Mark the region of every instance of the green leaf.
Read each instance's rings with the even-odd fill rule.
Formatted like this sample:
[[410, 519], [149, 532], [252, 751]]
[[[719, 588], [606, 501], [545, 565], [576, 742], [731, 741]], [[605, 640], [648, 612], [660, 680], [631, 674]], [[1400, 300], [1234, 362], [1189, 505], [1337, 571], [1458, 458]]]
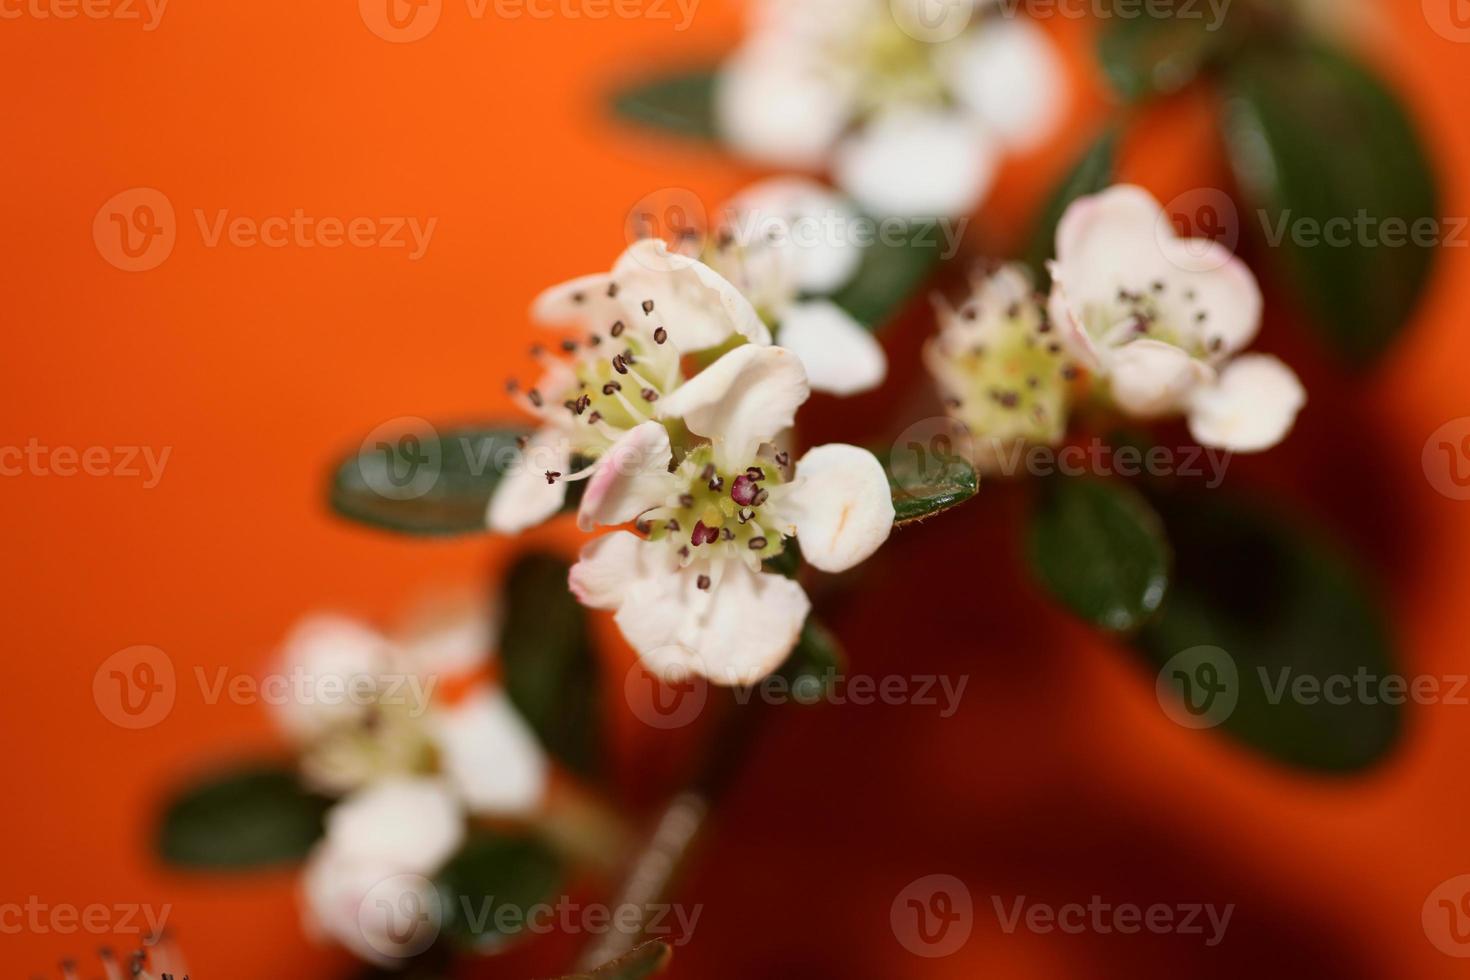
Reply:
[[299, 861], [323, 834], [323, 818], [331, 801], [304, 790], [293, 772], [275, 767], [255, 766], [222, 775], [180, 792], [166, 804], [156, 842], [160, 856], [171, 864], [204, 869], [244, 869]]
[[852, 280], [829, 299], [868, 329], [876, 330], [896, 315], [925, 283], [940, 261], [947, 246], [934, 222], [910, 222], [900, 231], [894, 222], [875, 222], [879, 234], [864, 249], [859, 267]]
[[335, 467], [330, 492], [330, 506], [339, 516], [382, 529], [416, 535], [452, 535], [485, 532], [488, 503], [502, 476], [521, 459], [516, 440], [528, 431], [512, 427], [463, 427], [439, 433], [425, 425], [378, 439], [358, 453], [347, 457]]
[[505, 619], [500, 641], [500, 656], [506, 693], [551, 755], [569, 770], [589, 779], [598, 777], [602, 761], [601, 671], [591, 643], [586, 613], [567, 588], [570, 564], [552, 555], [533, 554], [520, 558], [507, 575], [503, 589]]
[[1113, 631], [1134, 631], [1159, 609], [1169, 581], [1169, 549], [1158, 517], [1136, 491], [1124, 484], [1085, 478], [1056, 478], [1043, 487], [1029, 530], [1029, 559], [1034, 572], [1053, 596], [1071, 611], [1099, 627]]
[[1240, 18], [1217, 15], [1212, 6], [1195, 0], [1152, 0], [1141, 12], [1135, 7], [1131, 15], [1118, 14], [1108, 18], [1098, 36], [1098, 57], [1106, 78], [1124, 101], [1132, 103], [1181, 90], [1238, 42]]
[[[1164, 512], [1177, 557], [1175, 580], [1161, 616], [1140, 635], [1140, 647], [1155, 667], [1169, 667], [1160, 684], [1178, 684], [1169, 693], [1190, 694], [1193, 711], [1209, 708], [1217, 713], [1190, 727], [1218, 724], [1251, 746], [1281, 761], [1314, 770], [1349, 771], [1366, 767], [1389, 751], [1402, 731], [1402, 711], [1376, 682], [1395, 673], [1395, 656], [1385, 615], [1368, 585], [1339, 549], [1305, 528], [1299, 518], [1286, 519], [1239, 500], [1221, 500], [1196, 494], [1174, 501]], [[1349, 697], [1293, 696], [1290, 686], [1305, 676], [1321, 683], [1332, 677], [1356, 678], [1360, 673], [1373, 680], [1362, 698], [1355, 680]], [[1202, 647], [1214, 648], [1209, 678], [1226, 698], [1214, 706], [1202, 686], [1189, 693], [1181, 684], [1196, 677], [1200, 663], [1180, 663], [1181, 656]]]
[[706, 140], [720, 140], [714, 110], [714, 94], [718, 73], [715, 69], [701, 68], [643, 81], [615, 93], [611, 102], [614, 113], [623, 118], [682, 136]]
[[896, 452], [890, 453], [887, 470], [895, 513], [894, 526], [901, 527], [921, 520], [964, 503], [978, 492], [980, 478], [971, 464], [960, 454], [942, 451], [931, 442], [932, 453], [921, 446], [911, 446], [912, 452]]
[[[1440, 233], [1438, 192], [1425, 149], [1400, 100], [1369, 71], [1343, 54], [1319, 48], [1266, 49], [1238, 63], [1228, 77], [1224, 132], [1236, 178], [1267, 246], [1268, 259], [1313, 314], [1326, 339], [1352, 364], [1366, 365], [1386, 348], [1415, 308], [1436, 255], [1433, 237]], [[1415, 244], [1415, 223], [1429, 233]], [[1396, 228], [1401, 222], [1406, 240], [1401, 243]]]
[[672, 948], [661, 941], [651, 941], [640, 945], [622, 956], [588, 973], [580, 973], [563, 977], [558, 980], [640, 980], [665, 971], [672, 956]]
[[776, 555], [765, 560], [762, 564], [763, 571], [789, 578], [796, 578], [802, 565], [802, 557], [798, 539], [790, 538], [785, 541], [783, 551]]
[[466, 948], [481, 952], [495, 952], [516, 939], [525, 929], [532, 906], [550, 902], [563, 881], [563, 869], [557, 856], [540, 841], [526, 837], [510, 837], [478, 831], [440, 873], [435, 881], [443, 904], [444, 933]]
[[808, 616], [796, 647], [778, 672], [788, 682], [792, 701], [807, 705], [819, 703], [829, 695], [838, 675], [845, 669], [846, 658], [836, 637], [814, 616]]
[[1054, 256], [1056, 229], [1068, 206], [1081, 197], [1101, 192], [1111, 184], [1114, 178], [1116, 155], [1120, 134], [1116, 128], [1109, 128], [1100, 135], [1052, 192], [1032, 235], [1032, 241], [1028, 251], [1028, 262], [1037, 276], [1038, 287], [1044, 291], [1049, 287], [1049, 277], [1045, 263]]

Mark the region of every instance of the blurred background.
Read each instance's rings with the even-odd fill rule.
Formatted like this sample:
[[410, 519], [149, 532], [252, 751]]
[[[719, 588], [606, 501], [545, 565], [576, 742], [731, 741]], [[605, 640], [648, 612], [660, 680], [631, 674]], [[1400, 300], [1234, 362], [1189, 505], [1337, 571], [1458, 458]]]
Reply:
[[[166, 870], [152, 854], [157, 805], [168, 788], [216, 762], [280, 746], [261, 706], [208, 700], [195, 672], [261, 673], [293, 621], [320, 607], [385, 620], [428, 589], [484, 588], [523, 545], [489, 538], [423, 543], [379, 535], [332, 519], [322, 501], [329, 463], [391, 420], [515, 417], [502, 381], [529, 368], [527, 303], [541, 287], [610, 265], [638, 202], [675, 188], [717, 203], [762, 173], [721, 153], [614, 123], [606, 93], [656, 65], [711, 62], [737, 41], [744, 11], [733, 0], [698, 0], [691, 16], [592, 17], [574, 2], [552, 16], [497, 16], [448, 0], [433, 34], [411, 44], [386, 43], [353, 4], [133, 4], [137, 16], [55, 16], [65, 3], [0, 3], [0, 133], [0, 312], [6, 338], [0, 445], [94, 453], [99, 474], [64, 476], [32, 466], [0, 479], [9, 635], [4, 722], [13, 768], [0, 867], [0, 906], [165, 907], [197, 980], [342, 976], [346, 957], [302, 936], [292, 870], [226, 878]], [[881, 600], [848, 603], [830, 621], [860, 671], [969, 677], [959, 709], [851, 704], [777, 713], [756, 742], [680, 895], [703, 909], [671, 977], [1010, 977], [1463, 976], [1466, 968], [1426, 932], [1426, 905], [1442, 884], [1470, 871], [1463, 761], [1470, 743], [1470, 703], [1409, 704], [1394, 747], [1370, 768], [1337, 776], [1284, 766], [1217, 731], [1190, 731], [1160, 712], [1151, 669], [1056, 609], [1018, 569], [1019, 494], [1001, 485], [954, 514], [897, 535], [866, 580]], [[1469, 413], [1470, 249], [1443, 252], [1415, 319], [1369, 373], [1334, 368], [1287, 304], [1269, 300], [1262, 345], [1289, 358], [1313, 395], [1295, 433], [1274, 455], [1239, 463], [1241, 479], [1263, 498], [1289, 502], [1341, 538], [1383, 596], [1406, 675], [1470, 674], [1464, 624], [1470, 507], [1435, 488], [1421, 458], [1433, 433]], [[1470, 214], [1469, 46], [1434, 28], [1433, 2], [1361, 2], [1370, 29], [1347, 38], [1411, 107], [1440, 175], [1445, 216]], [[1012, 249], [1053, 185], [1095, 134], [1106, 107], [1088, 19], [1038, 19], [1068, 54], [1073, 96], [1067, 126], [1042, 150], [1010, 162], [970, 236], [976, 251]], [[1122, 172], [1163, 199], [1224, 180], [1207, 95], [1184, 92], [1139, 117], [1122, 150]], [[1020, 897], [1039, 903], [1234, 904], [1228, 930], [1216, 946], [1200, 935], [1006, 930], [1003, 915]], [[209, 244], [219, 217], [289, 215], [413, 217], [434, 230], [423, 248], [298, 248]], [[140, 643], [165, 650], [181, 677], [167, 717], [136, 731], [114, 724], [94, 696], [94, 678], [109, 656]], [[890, 927], [890, 906], [910, 884], [936, 873], [960, 878], [975, 900], [970, 940], [945, 957], [915, 956]], [[859, 441], [888, 432], [930, 323], [921, 305], [884, 333], [894, 375], [881, 393], [817, 407], [817, 435]], [[106, 201], [141, 188], [164, 194], [179, 218], [171, 253], [143, 272], [94, 244], [93, 223]], [[136, 925], [109, 911], [94, 929], [0, 925], [0, 961], [16, 975], [45, 975], [62, 956], [137, 943]], [[670, 744], [623, 716], [613, 734], [621, 773], [648, 795]], [[543, 943], [477, 966], [470, 976], [525, 977], [562, 972], [565, 948]], [[571, 552], [576, 534], [552, 527], [534, 539]]]

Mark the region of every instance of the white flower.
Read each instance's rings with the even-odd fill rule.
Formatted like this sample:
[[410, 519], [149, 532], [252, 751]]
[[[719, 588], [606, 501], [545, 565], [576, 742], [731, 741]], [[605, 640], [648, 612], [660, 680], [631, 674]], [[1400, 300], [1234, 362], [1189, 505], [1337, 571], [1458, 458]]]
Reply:
[[628, 432], [588, 487], [578, 517], [583, 528], [634, 522], [643, 537], [621, 530], [588, 545], [569, 580], [577, 598], [591, 607], [614, 610], [621, 630], [654, 672], [677, 679], [691, 670], [721, 684], [752, 683], [774, 670], [794, 647], [811, 605], [794, 580], [762, 571], [762, 562], [783, 552], [787, 538], [799, 535], [804, 559], [820, 571], [839, 572], [860, 563], [881, 545], [891, 531], [894, 512], [886, 474], [871, 453], [847, 445], [827, 445], [810, 450], [793, 468], [787, 455], [772, 446], [810, 393], [802, 363], [787, 349], [746, 345], [729, 352], [661, 404], [661, 413], [703, 439], [674, 451], [666, 426], [651, 421]]
[[306, 618], [295, 627], [284, 642], [279, 661], [279, 673], [288, 680], [300, 678], [290, 689], [290, 697], [270, 702], [278, 723], [291, 738], [304, 742], [320, 737], [330, 729], [359, 723], [370, 707], [359, 698], [322, 696], [325, 690], [375, 689], [379, 678], [391, 670], [398, 654], [392, 644], [374, 629], [346, 616], [320, 613]]
[[813, 390], [844, 396], [871, 390], [881, 384], [887, 372], [886, 356], [873, 334], [827, 297], [854, 279], [864, 251], [856, 239], [855, 226], [859, 217], [844, 197], [812, 180], [781, 176], [752, 185], [723, 206], [719, 231], [703, 255], [706, 262], [739, 289], [774, 331], [775, 343], [798, 354]]
[[1261, 323], [1262, 299], [1254, 276], [1227, 248], [1211, 240], [1177, 238], [1166, 213], [1143, 189], [1123, 184], [1071, 204], [1058, 227], [1050, 313], [1076, 358], [1108, 385], [1112, 399], [1125, 413], [1143, 418], [1186, 413], [1194, 437], [1209, 445], [1243, 453], [1268, 448], [1285, 438], [1306, 398], [1296, 375], [1276, 359], [1261, 355], [1231, 360], [1253, 341]]
[[839, 183], [873, 214], [934, 218], [969, 213], [988, 193], [999, 158], [1007, 151], [1030, 149], [1055, 128], [1066, 101], [1060, 61], [1045, 33], [1028, 20], [1002, 15], [994, 2], [944, 3], [952, 29], [932, 30], [932, 0], [766, 0], [757, 4], [751, 35], [721, 71], [716, 110], [726, 139], [746, 156], [779, 166], [812, 169], [830, 165]]
[[[550, 518], [564, 505], [568, 479], [589, 478], [602, 454], [626, 431], [656, 416], [656, 402], [683, 384], [682, 355], [722, 346], [736, 336], [757, 344], [770, 344], [771, 334], [748, 300], [733, 285], [699, 261], [670, 251], [662, 241], [647, 238], [627, 248], [610, 273], [582, 277], [544, 291], [533, 303], [532, 316], [545, 326], [577, 329], [582, 339], [567, 341], [565, 358], [547, 358], [543, 378], [522, 396], [523, 406], [543, 423], [492, 497], [487, 517], [491, 530], [515, 534]], [[574, 456], [591, 462], [581, 473], [570, 473]]]
[[1075, 372], [1024, 267], [1007, 264], [973, 280], [971, 294], [956, 308], [936, 299], [940, 332], [924, 346], [924, 361], [942, 391], [949, 414], [964, 423], [970, 435], [974, 464], [986, 472], [995, 472], [1015, 445], [1057, 445], [1066, 433]]
[[486, 686], [455, 706], [436, 713], [431, 722], [439, 751], [441, 768], [470, 812], [481, 815], [505, 817], [523, 816], [535, 811], [543, 800], [550, 780], [550, 764], [536, 737], [504, 692]]
[[[395, 961], [395, 953], [418, 937], [388, 928], [391, 918], [376, 914], [369, 906], [374, 895], [394, 903], [415, 898], [415, 908], [425, 908], [430, 900], [428, 876], [435, 874], [463, 843], [465, 829], [462, 813], [452, 791], [439, 779], [394, 777], [357, 793], [335, 806], [327, 815], [325, 836], [310, 855], [303, 877], [304, 916], [308, 933], [333, 939], [366, 960], [387, 965]], [[407, 895], [404, 889], [419, 889], [421, 894]]]

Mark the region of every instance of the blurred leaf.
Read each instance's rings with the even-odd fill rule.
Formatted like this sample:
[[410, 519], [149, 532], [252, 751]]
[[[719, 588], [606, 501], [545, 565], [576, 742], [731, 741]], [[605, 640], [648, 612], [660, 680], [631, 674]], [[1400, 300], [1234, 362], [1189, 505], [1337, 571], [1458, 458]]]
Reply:
[[1367, 584], [1337, 548], [1303, 530], [1300, 521], [1278, 518], [1242, 501], [1210, 499], [1196, 493], [1170, 503], [1165, 514], [1176, 557], [1175, 578], [1161, 616], [1140, 635], [1140, 647], [1156, 667], [1195, 647], [1218, 647], [1228, 655], [1238, 677], [1238, 699], [1221, 725], [1244, 741], [1278, 760], [1313, 769], [1339, 771], [1360, 769], [1380, 758], [1396, 741], [1402, 726], [1401, 708], [1380, 697], [1376, 684], [1369, 699], [1354, 696], [1337, 705], [1324, 698], [1312, 703], [1292, 696], [1289, 685], [1298, 678], [1356, 677], [1360, 671], [1377, 680], [1395, 672], [1395, 659], [1385, 615]]
[[461, 945], [479, 952], [494, 952], [513, 941], [524, 929], [531, 906], [551, 902], [563, 879], [563, 869], [556, 855], [538, 840], [524, 837], [508, 837], [482, 831], [474, 833], [466, 844], [438, 875], [436, 881], [443, 904], [444, 933]]
[[651, 941], [640, 945], [622, 956], [588, 973], [580, 973], [563, 977], [557, 980], [639, 980], [663, 972], [672, 957], [672, 948], [660, 941]]
[[[1264, 50], [1238, 63], [1229, 75], [1224, 130], [1236, 178], [1268, 246], [1269, 259], [1318, 320], [1327, 340], [1349, 361], [1362, 366], [1383, 352], [1412, 312], [1431, 270], [1435, 249], [1431, 244], [1413, 244], [1415, 222], [1433, 222], [1432, 237], [1440, 234], [1438, 193], [1425, 149], [1398, 98], [1372, 74], [1343, 54], [1323, 49], [1283, 48]], [[1383, 243], [1386, 221], [1403, 222], [1405, 243], [1392, 246]], [[1298, 240], [1293, 227], [1324, 237]], [[1359, 215], [1372, 220], [1365, 230], [1358, 229]], [[1338, 237], [1330, 244], [1324, 231]]]
[[714, 114], [714, 95], [718, 72], [714, 69], [702, 68], [643, 81], [615, 93], [611, 102], [615, 114], [629, 120], [683, 136], [709, 140], [720, 140], [720, 135]]
[[598, 776], [602, 760], [602, 720], [599, 665], [591, 644], [585, 611], [568, 590], [569, 563], [550, 555], [532, 554], [521, 558], [507, 574], [503, 591], [505, 621], [500, 640], [500, 655], [506, 692], [552, 756], [569, 770], [589, 779]]
[[905, 526], [964, 503], [978, 492], [979, 477], [971, 464], [961, 456], [953, 453], [937, 454], [927, 453], [922, 446], [916, 446], [913, 453], [890, 454], [887, 470], [895, 513], [895, 527]]
[[1226, 16], [1231, 5], [1225, 4], [1220, 15], [1212, 5], [1196, 0], [1152, 0], [1140, 11], [1135, 0], [1114, 0], [1132, 8], [1128, 14], [1118, 11], [1106, 19], [1098, 37], [1098, 57], [1107, 80], [1125, 102], [1140, 102], [1152, 96], [1169, 94], [1181, 90], [1239, 40], [1239, 19]]
[[816, 704], [826, 698], [838, 675], [845, 669], [846, 658], [836, 637], [814, 616], [808, 616], [796, 647], [778, 672], [789, 684], [792, 700], [800, 704]]
[[1169, 582], [1169, 547], [1157, 516], [1137, 492], [1125, 484], [1085, 478], [1056, 478], [1043, 485], [1029, 531], [1029, 558], [1035, 574], [1057, 600], [1073, 612], [1099, 627], [1114, 631], [1134, 631], [1159, 609]]
[[323, 817], [331, 801], [303, 790], [294, 772], [274, 767], [255, 766], [216, 777], [184, 790], [166, 804], [157, 839], [158, 853], [168, 863], [202, 869], [242, 869], [300, 861], [323, 833]]
[[860, 265], [852, 280], [829, 298], [869, 330], [876, 330], [899, 313], [907, 303], [925, 284], [948, 246], [935, 222], [909, 222], [900, 236], [891, 221], [887, 223], [874, 220], [874, 226], [880, 231], [873, 241], [864, 248]]
[[1049, 287], [1050, 278], [1045, 263], [1055, 255], [1056, 229], [1069, 205], [1079, 198], [1101, 192], [1113, 182], [1119, 129], [1109, 128], [1100, 135], [1052, 192], [1034, 232], [1028, 254], [1028, 262], [1036, 276], [1038, 286], [1044, 293]]
[[396, 439], [386, 439], [361, 453], [348, 456], [334, 470], [329, 503], [337, 515], [378, 528], [415, 535], [450, 535], [486, 532], [486, 516], [489, 500], [504, 473], [520, 460], [516, 440], [528, 432], [522, 428], [478, 426], [453, 429], [440, 434], [406, 432]]

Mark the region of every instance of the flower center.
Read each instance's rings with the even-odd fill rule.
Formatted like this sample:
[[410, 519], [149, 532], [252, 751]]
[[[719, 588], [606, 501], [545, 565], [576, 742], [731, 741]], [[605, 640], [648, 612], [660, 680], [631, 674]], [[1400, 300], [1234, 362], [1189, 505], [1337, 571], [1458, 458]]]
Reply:
[[676, 483], [684, 489], [660, 508], [645, 513], [636, 525], [651, 541], [667, 541], [687, 563], [697, 558], [710, 559], [737, 558], [753, 565], [782, 553], [785, 544], [769, 508], [773, 493], [786, 484], [784, 472], [789, 460], [783, 452], [772, 458], [750, 460], [749, 466], [729, 473], [716, 467], [711, 448], [705, 444], [688, 453], [675, 471]]
[[1114, 347], [1136, 339], [1152, 339], [1176, 346], [1197, 358], [1203, 359], [1222, 348], [1223, 340], [1210, 336], [1210, 312], [1203, 306], [1195, 289], [1171, 284], [1161, 280], [1154, 280], [1147, 287], [1135, 290], [1120, 286], [1114, 302], [1087, 319], [1089, 332], [1104, 346]]

